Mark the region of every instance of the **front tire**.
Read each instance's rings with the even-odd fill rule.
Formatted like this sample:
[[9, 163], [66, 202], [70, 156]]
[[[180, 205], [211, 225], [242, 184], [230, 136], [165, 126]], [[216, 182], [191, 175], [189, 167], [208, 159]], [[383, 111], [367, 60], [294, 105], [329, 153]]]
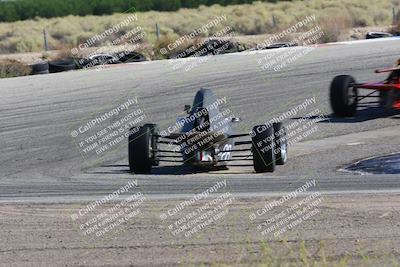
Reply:
[[156, 129], [156, 125], [152, 124], [146, 124], [141, 127], [140, 126], [138, 130], [134, 128], [130, 129], [133, 131], [129, 136], [128, 152], [129, 162], [130, 171], [135, 173], [142, 174], [146, 174], [151, 173], [152, 167], [153, 165], [157, 165], [154, 148], [156, 148], [153, 134], [155, 133]]
[[330, 91], [330, 101], [332, 109], [335, 115], [339, 117], [353, 117], [356, 113], [358, 101], [357, 102], [358, 90], [351, 85], [355, 83], [355, 79], [351, 76], [347, 75], [339, 75], [334, 78], [331, 84]]
[[255, 126], [253, 129], [254, 135], [252, 138], [252, 144], [253, 162], [254, 170], [258, 173], [270, 172], [274, 172], [275, 168], [275, 148], [274, 127], [267, 127], [264, 125], [260, 126]]

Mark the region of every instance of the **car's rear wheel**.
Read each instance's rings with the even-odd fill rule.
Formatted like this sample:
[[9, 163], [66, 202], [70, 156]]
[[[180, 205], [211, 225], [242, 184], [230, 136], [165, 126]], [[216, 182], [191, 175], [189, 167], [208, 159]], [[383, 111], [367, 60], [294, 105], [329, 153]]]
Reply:
[[252, 144], [253, 162], [254, 170], [258, 173], [269, 172], [273, 172], [275, 169], [275, 148], [274, 127], [267, 127], [264, 125], [261, 126], [255, 126], [253, 129], [254, 135], [252, 138]]
[[287, 162], [288, 156], [288, 144], [287, 139], [286, 130], [282, 123], [280, 122], [278, 123], [274, 123], [273, 126], [274, 132], [275, 146], [275, 150], [276, 164], [279, 165], [283, 165]]
[[154, 135], [156, 131], [156, 124], [146, 124], [137, 130], [134, 128], [131, 129], [132, 132], [129, 136], [128, 154], [130, 171], [136, 173], [141, 173], [143, 174], [151, 172], [152, 166], [158, 164], [156, 157], [156, 143]]
[[331, 84], [330, 91], [330, 101], [332, 109], [335, 115], [339, 117], [351, 117], [355, 115], [357, 109], [358, 99], [357, 100], [358, 93], [357, 89], [352, 85], [355, 84], [355, 80], [352, 76], [346, 75], [339, 75], [334, 78]]

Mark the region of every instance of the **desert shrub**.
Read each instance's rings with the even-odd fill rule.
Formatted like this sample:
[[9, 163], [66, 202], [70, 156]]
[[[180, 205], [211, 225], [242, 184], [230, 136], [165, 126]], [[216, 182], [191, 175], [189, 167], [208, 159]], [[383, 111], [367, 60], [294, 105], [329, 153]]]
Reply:
[[[170, 0], [166, 1], [154, 0], [109, 0], [105, 1], [99, 0], [67, 0], [20, 0], [16, 1], [0, 1], [0, 21], [5, 21], [9, 22], [14, 21], [32, 19], [37, 16], [47, 18], [71, 15], [103, 15], [124, 12], [128, 10], [145, 11], [153, 10], [162, 11], [175, 11], [181, 8], [195, 8], [204, 5], [210, 6], [215, 4], [224, 5], [250, 3], [254, 2], [255, 0], [182, 0]], [[279, 0], [262, 0], [265, 2], [276, 2]]]
[[373, 19], [374, 25], [380, 25], [385, 24], [388, 17], [389, 16], [387, 11], [383, 10], [376, 10], [378, 11], [374, 14]]
[[18, 61], [9, 59], [5, 59], [7, 60], [1, 60], [0, 63], [0, 78], [4, 78], [22, 76], [29, 75], [31, 71], [30, 67]]
[[[391, 12], [392, 0], [314, 0], [279, 2], [274, 3], [256, 2], [250, 4], [222, 6], [217, 4], [210, 7], [204, 5], [194, 9], [181, 9], [176, 12], [159, 12], [153, 11], [137, 13], [138, 20], [123, 28], [119, 34], [126, 32], [138, 26], [142, 27], [145, 33], [145, 41], [152, 45], [156, 45], [155, 24], [159, 23], [161, 38], [176, 38], [193, 31], [217, 16], [226, 15], [227, 20], [205, 33], [200, 37], [206, 37], [218, 31], [226, 26], [230, 26], [237, 35], [251, 35], [276, 33], [293, 25], [308, 15], [318, 14], [323, 18], [322, 25], [328, 34], [324, 37], [325, 41], [333, 41], [338, 39], [340, 34], [346, 27], [359, 26], [387, 26], [392, 23]], [[125, 19], [127, 14], [118, 13], [113, 15], [101, 16], [69, 16], [57, 18], [28, 20], [10, 23], [0, 23], [0, 53], [42, 51], [43, 45], [43, 28], [47, 28], [49, 45], [51, 49], [66, 45], [76, 45], [85, 41], [95, 35], [103, 32], [109, 27], [117, 24]], [[273, 28], [273, 14], [277, 25]], [[237, 0], [238, 4], [246, 1]], [[101, 42], [95, 45], [105, 45]]]
[[390, 34], [391, 33], [395, 35], [398, 35], [399, 37], [400, 33], [400, 22], [396, 23], [398, 24], [392, 26], [390, 30]]
[[38, 38], [26, 36], [27, 37], [16, 37], [10, 38], [8, 43], [4, 44], [8, 46], [7, 49], [10, 52], [14, 53], [33, 52], [42, 50], [43, 46], [43, 40], [42, 40]]
[[334, 42], [339, 41], [342, 33], [347, 30], [352, 26], [351, 20], [346, 16], [342, 15], [329, 15], [331, 16], [326, 16], [322, 17], [319, 21], [319, 23], [324, 33], [320, 40], [321, 43]]
[[[168, 58], [174, 53], [176, 49], [172, 51], [171, 52], [168, 48], [168, 45], [175, 42], [176, 38], [175, 38], [170, 35], [165, 35], [155, 42], [154, 49], [155, 57], [159, 59], [166, 58]], [[162, 53], [161, 51], [163, 50], [167, 52], [166, 53]]]
[[48, 59], [50, 60], [69, 59], [74, 58], [77, 56], [72, 53], [72, 48], [73, 50], [74, 46], [68, 45], [61, 45], [57, 47], [57, 52], [54, 53], [49, 56]]

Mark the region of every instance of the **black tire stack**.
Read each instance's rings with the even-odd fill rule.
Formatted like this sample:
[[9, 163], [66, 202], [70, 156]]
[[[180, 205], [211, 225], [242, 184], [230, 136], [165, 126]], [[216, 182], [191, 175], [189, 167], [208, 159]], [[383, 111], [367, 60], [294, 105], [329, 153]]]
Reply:
[[44, 62], [41, 62], [30, 65], [31, 69], [32, 69], [31, 74], [32, 75], [44, 74], [48, 74], [49, 72], [49, 65], [47, 61], [42, 61]]
[[73, 70], [77, 69], [76, 68], [76, 64], [74, 60], [75, 59], [66, 59], [62, 60], [59, 60], [49, 61], [49, 72], [51, 73], [55, 73]]
[[32, 75], [55, 73], [73, 70], [76, 69], [76, 64], [74, 60], [75, 59], [65, 59], [63, 60], [45, 61], [37, 63], [30, 65], [31, 69], [32, 69], [31, 74]]
[[116, 53], [114, 56], [122, 63], [139, 62], [146, 61], [146, 58], [142, 54], [132, 51], [124, 51], [122, 52]]
[[115, 64], [133, 62], [139, 62], [146, 61], [145, 56], [139, 53], [132, 51], [126, 51], [115, 54], [122, 56], [119, 58], [114, 55], [103, 54], [95, 55], [95, 57], [90, 59], [86, 58], [72, 58], [47, 61], [36, 63], [29, 66], [32, 68], [31, 75], [55, 73], [96, 66], [106, 64]]

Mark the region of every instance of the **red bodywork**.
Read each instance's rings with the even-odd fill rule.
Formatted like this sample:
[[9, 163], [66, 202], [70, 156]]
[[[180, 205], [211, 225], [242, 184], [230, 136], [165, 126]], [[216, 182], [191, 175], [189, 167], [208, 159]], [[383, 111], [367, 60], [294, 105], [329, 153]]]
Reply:
[[[391, 73], [387, 79], [381, 82], [364, 83], [358, 84], [354, 84], [353, 87], [356, 88], [365, 89], [369, 89], [384, 92], [388, 92], [393, 91], [399, 94], [393, 94], [395, 95], [399, 95], [400, 97], [400, 67], [395, 67], [397, 68], [382, 69], [374, 71], [377, 73], [382, 73], [389, 72]], [[392, 108], [396, 109], [400, 109], [400, 98], [396, 97], [393, 102]]]

